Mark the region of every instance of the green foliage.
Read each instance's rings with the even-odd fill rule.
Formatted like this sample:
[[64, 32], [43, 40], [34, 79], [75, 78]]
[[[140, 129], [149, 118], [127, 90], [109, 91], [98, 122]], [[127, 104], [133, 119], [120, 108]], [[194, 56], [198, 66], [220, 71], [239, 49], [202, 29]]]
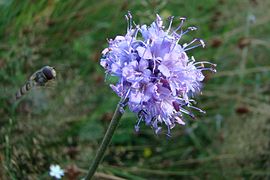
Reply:
[[[270, 48], [269, 1], [265, 0], [258, 1], [234, 0], [181, 1], [155, 0], [132, 1], [54, 0], [9, 0], [0, 0], [0, 135], [0, 179], [49, 179], [48, 173], [50, 164], [57, 164], [66, 169], [66, 179], [77, 179], [83, 176], [88, 168], [111, 118], [119, 99], [107, 85], [116, 79], [111, 77], [104, 83], [104, 72], [99, 63], [101, 52], [107, 45], [106, 39], [125, 33], [126, 25], [124, 15], [130, 9], [137, 23], [151, 23], [157, 13], [164, 17], [172, 15], [177, 17], [184, 16], [188, 17], [186, 26], [197, 25], [200, 29], [181, 41], [182, 43], [194, 37], [201, 37], [207, 41], [207, 48], [189, 52], [197, 59], [208, 60], [218, 64], [216, 75], [207, 74], [202, 96], [198, 98], [198, 105], [208, 113], [204, 115], [195, 112], [198, 118], [194, 120], [187, 118], [187, 126], [176, 126], [172, 131], [172, 138], [167, 138], [165, 132], [157, 137], [149, 126], [142, 125], [139, 133], [135, 133], [134, 128], [138, 118], [127, 110], [123, 117], [102, 164], [98, 171], [111, 177], [131, 179], [270, 179], [269, 136], [270, 132], [269, 107]], [[45, 65], [55, 66], [57, 73], [57, 80], [47, 87], [33, 90], [17, 103], [11, 104], [9, 100], [32, 73]], [[79, 175], [73, 178], [70, 173], [70, 165], [76, 165]], [[246, 20], [251, 14], [257, 18], [252, 24]]]
[[81, 128], [79, 136], [80, 138], [80, 140], [85, 141], [92, 142], [90, 141], [95, 141], [102, 138], [104, 134], [104, 129], [102, 125], [101, 126], [100, 122], [91, 121], [91, 123], [88, 123]]

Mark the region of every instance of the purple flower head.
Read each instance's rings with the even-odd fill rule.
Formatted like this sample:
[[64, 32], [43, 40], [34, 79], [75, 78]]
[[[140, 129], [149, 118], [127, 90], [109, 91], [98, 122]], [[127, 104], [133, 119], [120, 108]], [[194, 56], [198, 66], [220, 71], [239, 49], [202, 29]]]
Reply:
[[139, 125], [142, 120], [154, 129], [156, 133], [159, 133], [163, 123], [167, 126], [169, 136], [171, 130], [176, 124], [185, 125], [183, 114], [186, 114], [193, 118], [195, 118], [191, 111], [186, 109], [194, 109], [205, 112], [196, 107], [192, 106], [194, 102], [193, 97], [201, 91], [201, 82], [205, 79], [202, 71], [207, 70], [215, 72], [215, 64], [204, 61], [196, 62], [193, 56], [189, 57], [187, 51], [200, 46], [204, 47], [205, 45], [202, 39], [195, 39], [188, 43], [183, 44], [179, 44], [181, 37], [190, 31], [196, 30], [196, 27], [189, 27], [185, 30], [181, 29], [186, 18], [180, 18], [180, 24], [175, 30], [171, 29], [173, 17], [169, 17], [169, 25], [167, 29], [164, 28], [163, 22], [161, 17], [157, 15], [156, 19], [150, 26], [144, 25], [135, 25], [129, 12], [126, 16], [128, 24], [127, 33], [123, 36], [118, 36], [113, 40], [109, 40], [109, 47], [103, 50], [103, 56], [100, 63], [105, 69], [108, 74], [113, 76], [117, 76], [119, 80], [115, 85], [111, 84], [111, 88], [122, 98], [122, 102], [126, 101], [130, 110], [138, 115], [138, 122], [134, 129], [139, 130]]

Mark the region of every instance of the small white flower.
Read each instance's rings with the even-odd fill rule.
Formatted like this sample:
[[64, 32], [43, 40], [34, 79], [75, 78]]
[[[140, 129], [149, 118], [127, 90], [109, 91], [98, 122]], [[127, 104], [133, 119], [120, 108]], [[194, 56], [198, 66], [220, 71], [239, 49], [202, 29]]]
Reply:
[[56, 178], [57, 179], [61, 179], [62, 176], [64, 176], [64, 170], [62, 169], [61, 168], [59, 165], [52, 165], [51, 164], [50, 169], [49, 175]]

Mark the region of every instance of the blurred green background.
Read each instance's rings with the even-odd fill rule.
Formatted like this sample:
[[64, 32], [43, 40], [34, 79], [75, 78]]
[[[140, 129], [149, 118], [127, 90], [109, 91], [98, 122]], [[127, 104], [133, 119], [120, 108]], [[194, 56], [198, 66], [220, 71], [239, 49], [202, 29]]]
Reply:
[[[270, 0], [206, 0], [202, 1], [166, 0], [118, 1], [102, 0], [98, 1], [84, 0], [0, 0], [0, 179], [50, 179], [48, 173], [50, 164], [58, 164], [66, 170], [64, 179], [79, 179], [85, 174], [97, 149], [119, 99], [104, 81], [104, 71], [99, 64], [101, 52], [107, 45], [107, 39], [126, 32], [126, 22], [124, 16], [130, 9], [136, 23], [150, 24], [158, 13], [165, 18], [171, 15], [178, 17], [183, 16], [188, 17], [185, 27], [195, 25], [199, 27], [198, 31], [189, 33], [180, 43], [184, 43], [195, 37], [204, 38], [208, 47], [204, 49], [198, 48], [188, 53], [197, 59], [208, 60], [218, 65], [216, 74], [207, 73], [202, 95], [197, 98], [198, 102], [197, 106], [207, 111], [206, 115], [197, 113], [197, 120], [187, 119], [187, 126], [176, 126], [172, 132], [172, 138], [167, 138], [165, 132], [159, 136], [155, 135], [152, 129], [142, 124], [138, 134], [133, 130], [138, 118], [127, 110], [98, 171], [96, 179], [270, 179], [270, 173], [270, 43]], [[47, 87], [34, 89], [25, 96], [19, 103], [9, 104], [8, 101], [26, 81], [32, 73], [45, 65], [55, 66], [57, 73], [57, 80]], [[176, 20], [173, 26], [178, 26]]]

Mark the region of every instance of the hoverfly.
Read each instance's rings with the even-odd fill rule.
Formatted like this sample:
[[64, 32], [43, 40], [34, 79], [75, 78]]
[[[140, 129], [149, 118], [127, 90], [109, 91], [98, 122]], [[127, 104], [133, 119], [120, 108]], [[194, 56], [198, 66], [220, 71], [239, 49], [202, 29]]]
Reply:
[[56, 78], [56, 72], [54, 68], [49, 66], [44, 66], [33, 74], [31, 76], [29, 79], [17, 92], [14, 99], [15, 99], [15, 101], [19, 99], [34, 87], [40, 86], [44, 86], [50, 81]]

